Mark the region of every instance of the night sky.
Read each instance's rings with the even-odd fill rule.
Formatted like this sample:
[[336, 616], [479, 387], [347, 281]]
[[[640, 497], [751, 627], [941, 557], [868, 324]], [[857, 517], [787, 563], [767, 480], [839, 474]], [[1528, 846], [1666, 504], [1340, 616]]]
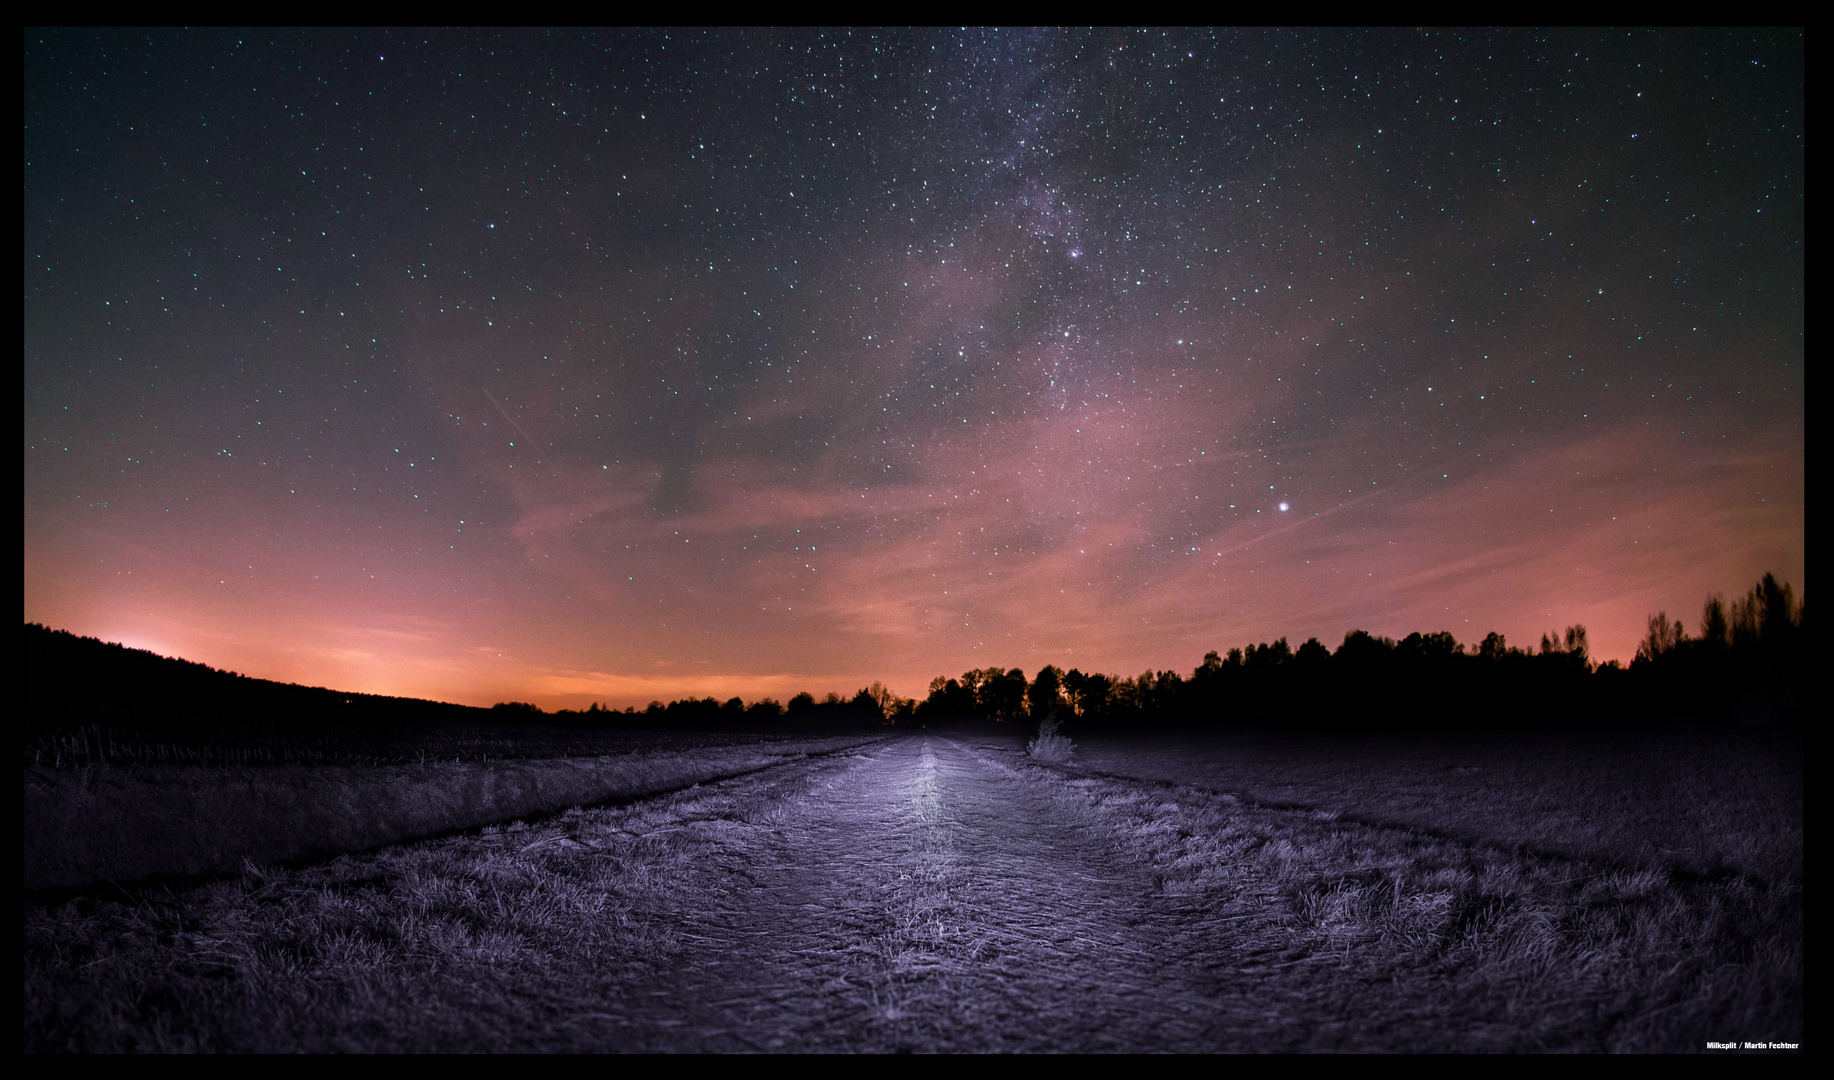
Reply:
[[24, 619], [270, 678], [475, 703], [514, 699], [556, 706], [854, 690], [874, 680], [921, 698], [931, 677], [983, 666], [1192, 669], [1206, 651], [1271, 639], [1440, 630], [1531, 645], [1548, 629], [1586, 623], [1596, 657], [1629, 659], [1651, 611], [1696, 621], [1709, 591], [1740, 592], [1767, 569], [1805, 588], [1803, 32], [495, 32], [26, 32], [24, 55]]

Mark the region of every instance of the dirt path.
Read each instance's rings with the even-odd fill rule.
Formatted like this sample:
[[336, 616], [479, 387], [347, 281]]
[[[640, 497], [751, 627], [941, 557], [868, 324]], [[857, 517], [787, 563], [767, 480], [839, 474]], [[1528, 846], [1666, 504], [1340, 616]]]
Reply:
[[595, 1017], [606, 1046], [632, 1049], [935, 1050], [1271, 1050], [1342, 1044], [1329, 1025], [1303, 1020], [1254, 975], [1280, 966], [1280, 907], [1246, 889], [1217, 910], [1194, 909], [1170, 899], [1148, 868], [1126, 858], [1045, 788], [1028, 782], [996, 754], [947, 737], [927, 737], [881, 745], [798, 801], [781, 821], [716, 852], [717, 870], [732, 880], [730, 891], [710, 891], [706, 909], [685, 913], [682, 936], [695, 945], [672, 974], [614, 986]]
[[592, 809], [198, 887], [26, 908], [25, 1001], [27, 1050], [446, 1051], [890, 1051], [1697, 1050], [1728, 1029], [1786, 1040], [1801, 1034], [1801, 891], [1762, 893], [1743, 881], [1675, 883], [1652, 871], [1592, 866], [1244, 801], [1230, 794], [1035, 766], [1009, 741], [920, 735], [883, 741], [624, 806]]

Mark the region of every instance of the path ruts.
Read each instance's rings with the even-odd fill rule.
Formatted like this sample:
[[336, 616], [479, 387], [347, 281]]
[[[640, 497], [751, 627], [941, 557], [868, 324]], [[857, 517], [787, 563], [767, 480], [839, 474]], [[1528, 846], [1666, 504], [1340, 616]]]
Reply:
[[[1029, 782], [996, 753], [942, 737], [918, 737], [879, 745], [820, 783], [770, 828], [741, 827], [701, 871], [729, 885], [705, 890], [706, 907], [682, 915], [681, 937], [689, 946], [674, 970], [636, 979], [607, 978], [601, 1003], [580, 1002], [573, 1037], [611, 1050], [1126, 1051], [1274, 1050], [1356, 1045], [1356, 1034], [1296, 1020], [1323, 1005], [1264, 943], [1281, 906], [1251, 894], [1211, 911], [1177, 906], [1146, 866], [1131, 861], [1039, 784]], [[1278, 987], [1260, 976], [1279, 971]]]

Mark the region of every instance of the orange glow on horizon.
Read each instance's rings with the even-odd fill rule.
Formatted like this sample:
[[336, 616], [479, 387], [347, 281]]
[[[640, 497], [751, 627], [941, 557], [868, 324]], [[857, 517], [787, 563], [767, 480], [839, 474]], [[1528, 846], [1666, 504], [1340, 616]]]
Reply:
[[[354, 599], [286, 584], [329, 576], [316, 560], [280, 565], [272, 578], [235, 581], [216, 570], [246, 540], [213, 531], [161, 551], [90, 532], [78, 546], [26, 548], [25, 619], [258, 677], [347, 690], [486, 705], [520, 699], [553, 709], [702, 697], [785, 700], [800, 691], [849, 695], [874, 681], [921, 700], [931, 677], [983, 666], [1076, 667], [1126, 676], [1145, 668], [1190, 671], [1206, 652], [1286, 636], [1294, 645], [1314, 635], [1333, 648], [1351, 628], [1392, 636], [1447, 629], [1468, 645], [1495, 629], [1519, 646], [1572, 623], [1588, 625], [1595, 659], [1629, 661], [1648, 615], [1662, 609], [1693, 624], [1708, 593], [1737, 593], [1771, 570], [1803, 590], [1801, 460], [1782, 450], [1701, 463], [1696, 476], [1662, 489], [1598, 475], [1585, 505], [1564, 516], [1544, 475], [1570, 474], [1599, 452], [1591, 446], [1560, 460], [1520, 460], [1453, 485], [1378, 495], [1314, 517], [1296, 513], [1235, 526], [1190, 545], [1198, 550], [1140, 567], [1126, 589], [1103, 588], [1148, 548], [1125, 509], [1082, 525], [1047, 550], [1014, 552], [990, 576], [958, 535], [1015, 543], [1019, 527], [1002, 508], [1036, 493], [1016, 479], [979, 509], [951, 507], [911, 533], [825, 563], [795, 609], [735, 620], [718, 605], [687, 607], [698, 590], [681, 583], [679, 606], [657, 622], [685, 625], [645, 648], [630, 601], [593, 582], [572, 533], [542, 528], [539, 503], [521, 517], [514, 551], [523, 568], [545, 563], [539, 602], [521, 610], [450, 595], [443, 582], [403, 572]], [[947, 485], [875, 493], [857, 510], [843, 491], [778, 500], [767, 489], [739, 488], [667, 530], [640, 515], [618, 535], [649, 538], [691, 527], [710, 545], [749, 531], [761, 512], [812, 535], [853, 513], [921, 517]], [[557, 625], [541, 616], [545, 604], [564, 612], [569, 591], [608, 601], [603, 615]], [[1618, 445], [1613, 461], [1663, 460], [1663, 446]], [[671, 564], [667, 549], [647, 573], [691, 583], [693, 566]], [[119, 566], [110, 589], [100, 590], [83, 565]], [[1777, 486], [1795, 499], [1739, 500], [1736, 492]], [[1022, 477], [1032, 443], [1017, 460], [985, 470]], [[729, 587], [757, 599], [759, 584], [740, 575]], [[671, 652], [683, 638], [707, 643], [681, 656]], [[1702, 516], [1702, 503], [1730, 508]]]

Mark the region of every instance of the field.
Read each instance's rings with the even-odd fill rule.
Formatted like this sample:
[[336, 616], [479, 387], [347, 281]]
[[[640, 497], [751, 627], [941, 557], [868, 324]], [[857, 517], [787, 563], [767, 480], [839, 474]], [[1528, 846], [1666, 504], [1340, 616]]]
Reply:
[[1324, 812], [1437, 836], [1509, 846], [1534, 854], [1709, 876], [1742, 875], [1767, 883], [1799, 881], [1802, 875], [1803, 771], [1800, 732], [1757, 726], [1699, 726], [1660, 731], [1603, 728], [1546, 734], [1442, 734], [1406, 737], [1318, 738], [1240, 735], [1085, 740], [1078, 745], [1077, 768], [1233, 792], [1268, 806]]
[[411, 723], [334, 724], [316, 718], [250, 723], [247, 716], [232, 714], [215, 723], [148, 725], [139, 718], [118, 728], [92, 722], [29, 737], [23, 749], [27, 768], [69, 770], [90, 767], [230, 767], [423, 765], [429, 762], [482, 762], [524, 759], [537, 760], [680, 751], [742, 743], [767, 743], [796, 737], [793, 733], [767, 735], [735, 732], [664, 731], [603, 726], [566, 726], [548, 723], [464, 719]]
[[1708, 776], [1699, 741], [1628, 750], [1628, 760], [1669, 760], [1645, 790], [1668, 798], [1615, 826], [1538, 826], [1534, 790], [1599, 821], [1622, 803], [1614, 756], [1596, 747], [1431, 746], [1332, 754], [1271, 743], [1186, 747], [1094, 743], [1060, 766], [1031, 762], [1017, 740], [929, 733], [890, 738], [625, 805], [589, 809], [185, 888], [100, 891], [25, 905], [26, 1050], [384, 1050], [1701, 1051], [1709, 1039], [1800, 1042], [1802, 1022], [1801, 764], [1777, 749], [1719, 795], [1673, 788], [1662, 776]]
[[[27, 766], [24, 778], [25, 883], [27, 892], [154, 878], [232, 873], [248, 862], [267, 864], [326, 857], [592, 804], [629, 800], [757, 770], [810, 754], [830, 753], [862, 741], [859, 737], [798, 738], [698, 737], [667, 739], [651, 734], [570, 736], [567, 757], [525, 757], [529, 750], [554, 743], [522, 732], [514, 744], [487, 743], [499, 756], [480, 751], [405, 764], [335, 765], [276, 764]], [[104, 743], [115, 762], [128, 755]]]

